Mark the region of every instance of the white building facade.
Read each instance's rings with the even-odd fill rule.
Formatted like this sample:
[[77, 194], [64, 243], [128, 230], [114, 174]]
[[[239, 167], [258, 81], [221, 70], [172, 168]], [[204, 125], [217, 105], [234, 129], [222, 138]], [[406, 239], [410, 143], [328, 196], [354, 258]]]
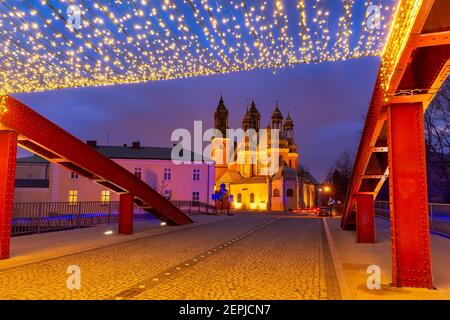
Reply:
[[[98, 146], [95, 141], [87, 142], [99, 152], [125, 168], [143, 180], [151, 187], [168, 199], [174, 201], [192, 201], [213, 204], [212, 195], [214, 193], [215, 173], [214, 163], [206, 162], [187, 164], [175, 164], [171, 158], [172, 148], [152, 147], [141, 147], [139, 142], [135, 142], [130, 146]], [[119, 194], [76, 173], [58, 164], [51, 163], [36, 156], [17, 159], [15, 202], [78, 202], [99, 201], [106, 202], [119, 200]]]

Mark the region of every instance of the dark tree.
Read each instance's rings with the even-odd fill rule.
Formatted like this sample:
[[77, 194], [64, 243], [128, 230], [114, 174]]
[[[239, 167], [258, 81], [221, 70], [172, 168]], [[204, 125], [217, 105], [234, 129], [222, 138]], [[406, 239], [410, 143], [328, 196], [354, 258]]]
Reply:
[[450, 77], [444, 83], [441, 89], [429, 106], [425, 114], [425, 133], [427, 158], [428, 184], [430, 199], [431, 201], [450, 202]]
[[350, 152], [345, 150], [336, 161], [333, 166], [329, 170], [326, 179], [325, 184], [329, 184], [331, 187], [331, 196], [342, 204], [345, 200], [347, 190], [350, 180], [353, 167], [353, 163], [354, 159]]

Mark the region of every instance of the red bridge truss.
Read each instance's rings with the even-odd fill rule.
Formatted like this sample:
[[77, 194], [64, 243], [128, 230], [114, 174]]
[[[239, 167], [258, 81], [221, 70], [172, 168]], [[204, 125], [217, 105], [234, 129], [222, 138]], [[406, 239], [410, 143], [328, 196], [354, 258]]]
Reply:
[[357, 228], [357, 241], [363, 243], [375, 243], [374, 201], [382, 185], [389, 176], [392, 253], [392, 282], [394, 286], [433, 287], [431, 269], [426, 162], [424, 135], [424, 111], [450, 73], [450, 0], [427, 0], [425, 1], [402, 1], [382, 57], [382, 61], [360, 142], [348, 191], [341, 225], [345, 229]]
[[9, 258], [11, 225], [14, 191], [14, 184], [16, 165], [16, 151], [18, 145], [52, 162], [57, 163], [115, 192], [120, 194], [119, 233], [130, 235], [133, 231], [133, 202], [169, 224], [174, 224], [178, 225], [192, 223], [191, 219], [135, 175], [116, 163], [102, 155], [97, 151], [20, 102], [8, 96], [6, 102], [7, 111], [0, 116], [0, 259]]

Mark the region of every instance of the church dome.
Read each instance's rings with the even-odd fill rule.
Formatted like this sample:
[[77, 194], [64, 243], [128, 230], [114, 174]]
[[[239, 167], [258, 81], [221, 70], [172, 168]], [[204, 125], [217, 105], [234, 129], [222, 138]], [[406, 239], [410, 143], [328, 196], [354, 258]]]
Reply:
[[283, 118], [283, 117], [278, 105], [278, 100], [276, 103], [276, 107], [272, 114], [272, 119], [277, 119], [282, 120]]
[[285, 121], [284, 126], [287, 127], [293, 127], [294, 125], [293, 121], [290, 116], [289, 112], [288, 111], [288, 115]]

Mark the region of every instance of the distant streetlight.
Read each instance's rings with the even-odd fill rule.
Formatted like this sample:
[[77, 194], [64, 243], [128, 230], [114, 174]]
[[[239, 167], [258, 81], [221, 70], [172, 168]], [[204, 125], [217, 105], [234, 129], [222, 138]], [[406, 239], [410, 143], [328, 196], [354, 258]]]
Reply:
[[329, 186], [325, 186], [324, 189], [325, 192], [327, 193], [331, 191], [331, 188]]

